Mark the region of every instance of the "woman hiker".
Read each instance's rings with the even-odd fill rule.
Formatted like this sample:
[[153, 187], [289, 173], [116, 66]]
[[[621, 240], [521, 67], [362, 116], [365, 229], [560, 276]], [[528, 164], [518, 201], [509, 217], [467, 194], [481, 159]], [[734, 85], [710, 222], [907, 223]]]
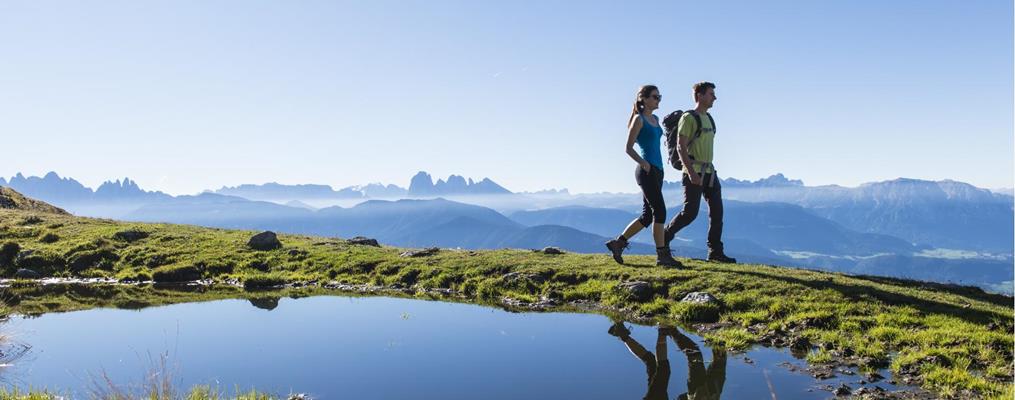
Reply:
[[[628, 240], [643, 229], [651, 225], [657, 256], [656, 264], [660, 266], [682, 268], [681, 264], [673, 258], [669, 248], [664, 239], [664, 225], [666, 217], [666, 209], [662, 193], [663, 177], [663, 161], [660, 144], [663, 132], [658, 119], [652, 112], [658, 108], [661, 98], [658, 88], [653, 85], [645, 85], [640, 87], [637, 93], [628, 126], [628, 139], [624, 150], [638, 165], [635, 172], [635, 178], [643, 194], [643, 208], [641, 216], [630, 223], [622, 234], [615, 239], [608, 241], [606, 245], [616, 262], [623, 264], [622, 253], [628, 245]], [[633, 150], [636, 142], [641, 152]]]

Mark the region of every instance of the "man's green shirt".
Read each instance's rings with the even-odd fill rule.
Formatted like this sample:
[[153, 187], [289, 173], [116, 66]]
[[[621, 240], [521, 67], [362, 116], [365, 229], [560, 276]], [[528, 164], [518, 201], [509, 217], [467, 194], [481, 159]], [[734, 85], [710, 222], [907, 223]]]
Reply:
[[[701, 134], [689, 147], [688, 153], [694, 160], [707, 162], [709, 163], [713, 162], [713, 146], [715, 135], [715, 131], [710, 119], [706, 113], [705, 115], [700, 115], [700, 119], [703, 126]], [[694, 136], [697, 129], [697, 123], [694, 117], [689, 112], [685, 112], [681, 117], [678, 124], [678, 135], [691, 140]], [[685, 170], [691, 168], [696, 172], [701, 173], [706, 173], [713, 172], [714, 168], [705, 168], [704, 172], [701, 165], [695, 164], [691, 166], [685, 166]]]

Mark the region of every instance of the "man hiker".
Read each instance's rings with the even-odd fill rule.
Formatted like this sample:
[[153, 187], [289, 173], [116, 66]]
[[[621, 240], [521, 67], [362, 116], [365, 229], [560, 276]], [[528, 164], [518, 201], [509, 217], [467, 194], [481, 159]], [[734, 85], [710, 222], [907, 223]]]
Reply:
[[[707, 260], [725, 263], [736, 263], [735, 259], [725, 255], [721, 239], [723, 223], [723, 206], [721, 196], [721, 186], [713, 163], [713, 145], [716, 132], [714, 119], [708, 112], [716, 100], [714, 83], [708, 82], [700, 82], [693, 85], [693, 95], [696, 105], [695, 109], [681, 113], [676, 127], [667, 126], [668, 130], [675, 128], [678, 135], [676, 151], [684, 171], [682, 182], [684, 195], [683, 210], [665, 226], [664, 239], [665, 246], [669, 248], [670, 243], [679, 231], [691, 223], [697, 216], [702, 195], [706, 199], [709, 209], [709, 225], [707, 243], [709, 250]], [[670, 160], [679, 168], [677, 160]]]

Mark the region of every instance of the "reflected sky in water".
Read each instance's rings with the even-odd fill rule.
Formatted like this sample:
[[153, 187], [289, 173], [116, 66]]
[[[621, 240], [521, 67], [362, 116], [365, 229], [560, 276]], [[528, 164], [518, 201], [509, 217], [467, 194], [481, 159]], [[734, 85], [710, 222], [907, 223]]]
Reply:
[[[19, 342], [33, 346], [30, 352], [2, 372], [5, 385], [54, 389], [85, 398], [93, 377], [105, 371], [114, 381], [139, 383], [161, 352], [169, 352], [169, 369], [181, 389], [196, 384], [213, 384], [232, 394], [236, 386], [278, 393], [307, 393], [317, 398], [391, 399], [396, 398], [488, 399], [551, 398], [613, 399], [664, 398], [719, 399], [771, 398], [770, 384], [779, 399], [823, 399], [831, 396], [817, 386], [846, 382], [855, 388], [859, 375], [818, 382], [803, 373], [791, 371], [779, 363], [805, 364], [784, 350], [758, 348], [742, 355], [713, 351], [698, 337], [683, 331], [627, 324], [619, 328], [603, 315], [562, 313], [514, 313], [482, 306], [395, 298], [322, 296], [298, 299], [226, 300], [149, 308], [138, 311], [103, 309], [13, 319], [2, 328]], [[668, 375], [663, 372], [658, 354], [666, 354]]]

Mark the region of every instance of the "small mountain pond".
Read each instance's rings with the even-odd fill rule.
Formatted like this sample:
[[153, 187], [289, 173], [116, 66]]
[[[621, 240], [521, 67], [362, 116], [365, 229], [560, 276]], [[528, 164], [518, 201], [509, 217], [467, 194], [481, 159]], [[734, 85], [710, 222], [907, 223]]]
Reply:
[[617, 326], [604, 315], [560, 312], [516, 313], [486, 306], [388, 297], [316, 296], [296, 299], [222, 300], [144, 308], [139, 310], [103, 309], [13, 317], [0, 327], [10, 346], [24, 348], [0, 370], [0, 382], [7, 387], [46, 389], [75, 398], [88, 398], [107, 379], [125, 387], [141, 385], [152, 372], [168, 377], [181, 392], [194, 385], [207, 384], [229, 394], [253, 388], [276, 394], [304, 393], [316, 399], [392, 399], [415, 398], [466, 399], [635, 399], [639, 398], [744, 399], [828, 399], [838, 386], [903, 389], [889, 384], [890, 371], [879, 371], [886, 379], [861, 386], [864, 377], [855, 370], [838, 371], [832, 379], [816, 380], [805, 369], [807, 363], [787, 350], [756, 346], [746, 352], [730, 353], [709, 347], [701, 338], [683, 329], [626, 324]]

